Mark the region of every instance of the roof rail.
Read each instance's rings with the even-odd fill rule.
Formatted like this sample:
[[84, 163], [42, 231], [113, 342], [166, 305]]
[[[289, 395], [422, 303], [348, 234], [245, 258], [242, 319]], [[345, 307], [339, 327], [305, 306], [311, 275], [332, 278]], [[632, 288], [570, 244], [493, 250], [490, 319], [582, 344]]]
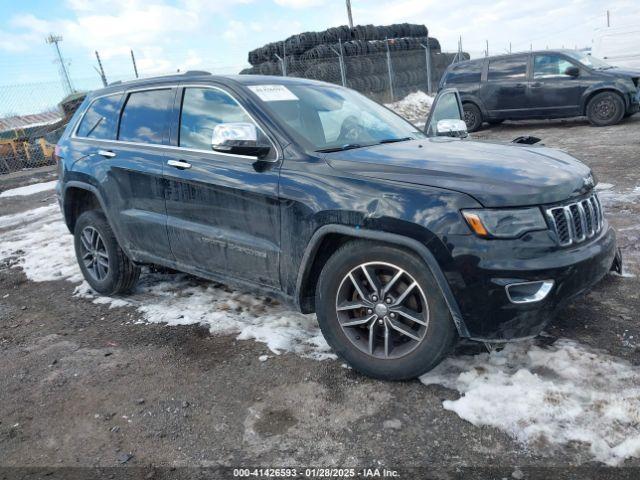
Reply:
[[183, 76], [184, 75], [186, 76], [189, 75], [211, 75], [211, 72], [206, 71], [202, 70], [191, 70], [184, 72]]

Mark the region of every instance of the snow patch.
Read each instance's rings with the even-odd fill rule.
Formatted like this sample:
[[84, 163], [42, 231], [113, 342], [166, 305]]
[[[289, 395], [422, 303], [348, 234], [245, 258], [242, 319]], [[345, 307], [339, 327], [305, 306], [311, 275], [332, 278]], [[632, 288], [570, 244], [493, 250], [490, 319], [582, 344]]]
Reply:
[[[134, 293], [123, 298], [113, 298], [96, 295], [85, 281], [75, 289], [75, 295], [112, 308], [131, 306], [143, 314], [144, 322], [174, 325], [202, 324], [208, 327], [212, 334], [237, 334], [237, 339], [252, 339], [265, 344], [275, 354], [290, 352], [319, 360], [336, 358], [323, 338], [314, 315], [305, 315], [289, 310], [273, 299], [231, 290], [220, 284], [203, 280], [184, 274], [144, 273]], [[56, 205], [52, 204], [15, 215], [0, 217], [0, 225], [18, 225], [15, 229], [4, 233], [0, 245], [0, 259], [15, 258], [14, 266], [20, 266], [30, 280], [38, 282], [64, 279], [74, 282], [81, 282], [83, 278], [76, 261], [72, 237], [63, 221]]]
[[461, 392], [461, 398], [442, 402], [444, 407], [477, 426], [486, 425], [501, 429], [523, 444], [549, 445], [582, 442], [587, 444], [594, 459], [613, 466], [622, 464], [625, 458], [640, 457], [640, 368], [600, 351], [592, 350], [569, 339], [560, 339], [551, 346], [541, 347], [531, 342], [507, 344], [503, 350], [469, 356], [451, 357], [419, 379], [426, 385], [438, 384]]
[[422, 91], [415, 91], [398, 101], [384, 105], [417, 126], [424, 126], [427, 117], [434, 100], [434, 97], [431, 96]]
[[19, 196], [25, 196], [32, 195], [38, 193], [55, 189], [56, 183], [57, 185], [57, 180], [47, 182], [34, 184], [12, 189], [4, 191], [0, 193], [0, 198], [12, 197]]

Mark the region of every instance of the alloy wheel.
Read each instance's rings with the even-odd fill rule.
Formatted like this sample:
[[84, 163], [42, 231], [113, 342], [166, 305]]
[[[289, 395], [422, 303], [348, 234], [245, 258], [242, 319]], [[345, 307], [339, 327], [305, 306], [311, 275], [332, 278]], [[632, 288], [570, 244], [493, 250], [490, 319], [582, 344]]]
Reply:
[[393, 264], [382, 262], [370, 262], [359, 265], [346, 274], [339, 286], [336, 301], [336, 310], [338, 321], [343, 331], [352, 344], [361, 351], [371, 356], [382, 359], [394, 359], [408, 354], [420, 345], [425, 337], [429, 321], [429, 310], [426, 297], [419, 284], [408, 272]]
[[91, 226], [87, 226], [82, 230], [80, 238], [81, 242], [81, 248], [82, 260], [87, 271], [95, 280], [102, 281], [108, 275], [109, 269], [109, 258], [104, 241], [98, 231]]

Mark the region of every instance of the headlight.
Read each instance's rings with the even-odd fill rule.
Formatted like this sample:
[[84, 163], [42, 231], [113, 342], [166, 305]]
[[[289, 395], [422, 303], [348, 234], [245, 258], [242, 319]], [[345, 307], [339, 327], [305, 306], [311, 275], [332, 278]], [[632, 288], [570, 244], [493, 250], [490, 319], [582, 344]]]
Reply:
[[495, 237], [496, 238], [516, 238], [527, 232], [538, 230], [546, 230], [547, 226], [546, 222], [539, 208], [533, 207], [531, 208], [505, 209], [477, 209], [463, 210], [462, 214], [472, 230], [479, 236], [485, 238]]

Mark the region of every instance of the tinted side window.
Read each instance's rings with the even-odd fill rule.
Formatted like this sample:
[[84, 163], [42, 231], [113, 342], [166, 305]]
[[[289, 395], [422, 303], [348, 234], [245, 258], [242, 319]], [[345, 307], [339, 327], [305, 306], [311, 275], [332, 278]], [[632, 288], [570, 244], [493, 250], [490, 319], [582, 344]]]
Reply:
[[546, 55], [536, 55], [534, 61], [534, 78], [561, 77], [565, 77], [569, 78], [570, 76], [565, 74], [566, 69], [574, 65], [569, 61], [559, 55], [551, 54]]
[[162, 89], [137, 92], [131, 93], [126, 102], [120, 122], [118, 140], [146, 143], [161, 144], [164, 132], [167, 126], [168, 115], [172, 94], [171, 89]]
[[84, 115], [76, 133], [77, 136], [91, 138], [111, 140], [115, 139], [117, 120], [119, 111], [117, 111], [123, 94], [115, 94], [96, 99], [89, 107]]
[[491, 60], [489, 65], [487, 81], [516, 80], [524, 80], [526, 76], [526, 70], [527, 56], [520, 56], [518, 57], [501, 58], [499, 59]]
[[210, 151], [213, 131], [216, 125], [223, 123], [241, 122], [246, 123], [254, 123], [237, 102], [229, 95], [221, 90], [206, 88], [186, 88], [184, 92], [180, 124], [179, 146]]
[[481, 77], [483, 62], [475, 62], [473, 63], [465, 64], [453, 67], [447, 75], [446, 82], [448, 84], [475, 83], [479, 83], [481, 81]]

